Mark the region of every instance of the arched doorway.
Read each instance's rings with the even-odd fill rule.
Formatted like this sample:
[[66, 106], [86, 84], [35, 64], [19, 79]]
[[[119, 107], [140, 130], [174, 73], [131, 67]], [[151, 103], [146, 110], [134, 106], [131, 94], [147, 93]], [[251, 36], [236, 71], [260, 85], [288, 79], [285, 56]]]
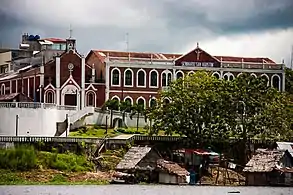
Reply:
[[76, 106], [80, 107], [80, 98], [79, 89], [74, 85], [67, 85], [62, 89], [61, 96], [61, 105]]

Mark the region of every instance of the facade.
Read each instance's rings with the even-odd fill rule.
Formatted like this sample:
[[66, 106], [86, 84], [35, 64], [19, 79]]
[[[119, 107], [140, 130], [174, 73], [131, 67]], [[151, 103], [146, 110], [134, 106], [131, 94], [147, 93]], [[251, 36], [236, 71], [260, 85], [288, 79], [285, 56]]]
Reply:
[[123, 52], [95, 50], [90, 51], [86, 59], [86, 63], [93, 66], [98, 75], [98, 79], [105, 80], [105, 100], [112, 99], [128, 101], [132, 103], [137, 103], [142, 104], [146, 107], [150, 106], [156, 98], [159, 90], [163, 90], [167, 88], [171, 81], [199, 70], [204, 70], [211, 71], [214, 76], [221, 79], [231, 80], [243, 73], [248, 73], [256, 77], [262, 77], [268, 80], [268, 85], [276, 88], [281, 91], [285, 91], [285, 81], [284, 64], [277, 64], [269, 58], [251, 58], [239, 57], [217, 56], [213, 56], [202, 49], [198, 45], [195, 49], [184, 55], [180, 54], [145, 53]]

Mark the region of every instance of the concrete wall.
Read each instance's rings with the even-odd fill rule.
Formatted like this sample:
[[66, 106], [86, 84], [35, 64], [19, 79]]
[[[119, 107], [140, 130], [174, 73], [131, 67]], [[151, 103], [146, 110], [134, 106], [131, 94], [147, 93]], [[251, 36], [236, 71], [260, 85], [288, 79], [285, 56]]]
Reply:
[[56, 131], [56, 123], [64, 121], [66, 118], [66, 114], [71, 115], [77, 111], [75, 110], [61, 110], [57, 108], [20, 108], [18, 107], [14, 108], [0, 107], [0, 135], [12, 136], [16, 136], [16, 116], [18, 115], [19, 119], [18, 120], [18, 136], [54, 136]]

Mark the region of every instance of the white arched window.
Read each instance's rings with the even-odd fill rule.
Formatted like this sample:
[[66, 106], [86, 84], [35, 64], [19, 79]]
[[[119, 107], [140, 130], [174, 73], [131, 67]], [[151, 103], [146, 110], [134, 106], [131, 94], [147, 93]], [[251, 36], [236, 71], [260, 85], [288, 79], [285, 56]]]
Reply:
[[280, 91], [281, 89], [281, 80], [279, 75], [275, 74], [272, 76], [271, 82], [271, 86], [275, 88]]
[[96, 107], [96, 96], [95, 92], [91, 91], [88, 91], [86, 94], [86, 106], [89, 106]]
[[137, 71], [137, 87], [146, 87], [146, 72], [142, 69], [141, 69]]
[[114, 68], [113, 70], [112, 68], [111, 75], [111, 85], [114, 86], [120, 86], [120, 70], [118, 68]]
[[171, 71], [166, 70], [162, 72], [161, 77], [162, 83], [162, 87], [165, 87], [170, 85], [172, 80], [172, 75]]
[[262, 73], [261, 78], [265, 80], [267, 84], [268, 87], [269, 85], [269, 76], [267, 74], [263, 74]]
[[149, 74], [149, 82], [150, 88], [158, 88], [159, 79], [158, 75], [158, 71], [156, 70], [151, 70]]
[[179, 70], [179, 71], [176, 72], [176, 79], [183, 78], [184, 78], [184, 73], [183, 72]]
[[149, 107], [153, 107], [156, 106], [157, 102], [156, 103], [156, 98], [152, 97], [154, 98], [150, 98], [149, 103]]
[[218, 79], [220, 79], [220, 74], [217, 72], [215, 72], [211, 75]]
[[50, 90], [48, 90], [47, 92], [46, 90], [45, 102], [48, 103], [53, 103], [51, 104], [55, 103], [55, 95], [54, 91]]
[[235, 77], [234, 76], [232, 73], [228, 72], [229, 73], [225, 73], [223, 77], [224, 80], [232, 81]]
[[124, 86], [129, 87], [133, 87], [133, 72], [132, 70], [128, 68], [128, 70], [127, 68], [124, 72]]
[[138, 105], [142, 105], [143, 107], [144, 108], [145, 108], [145, 104], [146, 102], [144, 98], [143, 97], [139, 97], [136, 101], [136, 102]]
[[129, 96], [128, 96], [124, 98], [124, 102], [129, 102], [132, 106], [133, 104], [133, 99]]

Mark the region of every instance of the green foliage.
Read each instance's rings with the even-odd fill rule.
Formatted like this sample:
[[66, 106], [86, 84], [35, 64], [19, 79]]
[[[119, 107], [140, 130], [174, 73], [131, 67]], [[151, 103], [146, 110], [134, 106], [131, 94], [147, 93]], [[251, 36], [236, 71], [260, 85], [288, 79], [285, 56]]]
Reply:
[[52, 183], [63, 183], [67, 182], [67, 178], [63, 175], [61, 174], [58, 174], [54, 175], [54, 177], [49, 181]]
[[285, 71], [285, 80], [286, 78], [285, 83], [285, 87], [286, 91], [290, 94], [293, 94], [293, 70], [289, 68], [286, 68]]
[[1, 149], [0, 152], [0, 169], [20, 170], [23, 171], [32, 169], [36, 167], [37, 165], [37, 156], [35, 151], [33, 147], [29, 146], [17, 146], [19, 147], [8, 149]]
[[72, 153], [60, 154], [56, 153], [44, 152], [39, 152], [38, 155], [38, 164], [42, 166], [44, 168], [54, 169], [62, 171], [71, 171], [75, 172], [84, 171], [90, 171], [94, 168], [92, 163], [87, 160], [85, 156], [81, 155], [77, 155]]
[[[268, 87], [265, 79], [255, 77], [243, 74], [232, 81], [220, 80], [212, 76], [208, 72], [199, 71], [191, 76], [187, 76], [183, 79], [178, 79], [170, 85], [168, 90], [161, 92], [156, 107], [147, 115], [154, 121], [152, 131], [156, 133], [160, 130], [164, 130], [167, 134], [176, 133], [187, 136], [193, 140], [220, 140], [227, 139], [232, 136], [238, 138], [248, 139], [257, 137], [264, 139], [280, 139], [292, 136], [291, 123], [292, 125], [292, 111], [286, 94], [279, 92], [272, 88]], [[165, 102], [166, 98], [171, 99], [170, 103]]]

